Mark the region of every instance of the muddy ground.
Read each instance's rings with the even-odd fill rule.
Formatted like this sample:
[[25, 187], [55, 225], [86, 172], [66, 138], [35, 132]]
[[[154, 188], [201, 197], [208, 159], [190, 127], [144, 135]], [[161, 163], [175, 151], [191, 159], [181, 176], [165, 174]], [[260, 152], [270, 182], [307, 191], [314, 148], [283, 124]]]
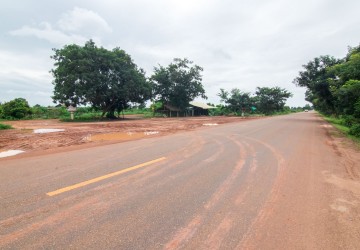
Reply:
[[[0, 131], [0, 153], [9, 150], [22, 150], [26, 152], [34, 152], [55, 151], [70, 149], [74, 147], [90, 147], [100, 145], [144, 138], [156, 136], [160, 136], [183, 131], [191, 130], [202, 127], [215, 126], [219, 124], [249, 120], [254, 118], [228, 117], [200, 117], [162, 118], [142, 119], [136, 116], [128, 116], [123, 119], [115, 121], [97, 122], [62, 122], [56, 119], [42, 120], [7, 121], [2, 123], [11, 125], [14, 129]], [[33, 133], [37, 129], [65, 129], [61, 132], [45, 133]]]

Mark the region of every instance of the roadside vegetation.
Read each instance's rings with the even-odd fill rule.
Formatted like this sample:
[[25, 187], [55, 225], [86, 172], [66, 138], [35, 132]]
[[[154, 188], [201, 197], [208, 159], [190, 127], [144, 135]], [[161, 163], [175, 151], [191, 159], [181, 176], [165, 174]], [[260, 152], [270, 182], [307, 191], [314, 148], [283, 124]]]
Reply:
[[14, 128], [10, 125], [0, 123], [0, 130], [10, 129]]
[[[113, 118], [102, 117], [102, 111], [98, 111], [90, 107], [78, 107], [73, 121], [70, 117], [70, 112], [64, 107], [47, 107], [36, 105], [30, 108], [30, 113], [23, 117], [4, 116], [3, 114], [0, 114], [1, 120], [20, 120], [43, 119], [59, 119], [65, 122], [82, 122], [105, 121], [110, 121], [115, 119]], [[166, 117], [162, 113], [155, 111], [150, 107], [149, 108], [143, 107], [133, 106], [127, 109], [126, 109], [119, 113], [116, 113], [116, 119], [122, 119], [127, 116], [131, 115], [135, 117], [143, 118]], [[209, 103], [207, 104], [216, 108], [209, 110], [209, 116], [240, 116], [243, 114], [239, 111], [235, 111], [231, 109], [224, 105], [216, 105]], [[285, 106], [282, 111], [272, 113], [271, 115], [280, 115], [293, 113], [298, 112], [303, 112], [306, 107], [291, 107]], [[264, 116], [266, 115], [256, 110], [252, 111], [247, 109], [243, 116]]]
[[294, 79], [293, 83], [298, 86], [306, 88], [306, 100], [312, 103], [316, 110], [326, 117], [326, 120], [334, 124], [339, 129], [346, 134], [360, 139], [360, 45], [353, 48], [350, 47], [346, 56], [342, 59], [338, 59], [328, 55], [316, 57], [305, 65], [303, 65], [304, 71], [299, 72], [299, 76]]
[[[213, 109], [209, 110], [209, 115], [212, 116], [240, 116], [244, 115], [245, 117], [250, 116], [264, 116], [266, 115], [256, 110], [251, 110], [251, 109], [243, 113], [241, 112], [235, 112], [223, 105], [214, 105], [215, 109]], [[278, 112], [274, 112], [269, 115], [273, 116], [280, 115], [285, 115], [293, 113], [302, 112], [306, 109], [306, 105], [305, 107], [293, 107], [285, 106], [283, 110]], [[207, 104], [211, 106], [211, 102]]]
[[278, 114], [291, 113], [291, 108], [285, 106], [286, 100], [293, 95], [285, 89], [278, 87], [268, 88], [270, 87], [257, 87], [254, 95], [248, 92], [244, 92], [237, 88], [233, 88], [231, 91], [227, 91], [221, 88], [218, 94], [221, 103], [224, 103], [224, 105], [220, 105], [220, 111], [225, 114], [242, 115], [251, 115], [255, 114], [262, 115], [273, 115]]
[[[44, 119], [59, 119], [62, 121], [72, 121], [70, 117], [70, 113], [65, 106], [52, 106], [46, 107], [38, 105], [38, 104], [32, 107], [30, 107], [25, 99], [21, 98], [17, 98], [9, 102], [13, 104], [16, 103], [16, 105], [10, 105], [13, 107], [4, 112], [3, 106], [8, 106], [7, 101], [3, 104], [0, 103], [0, 120], [21, 120]], [[75, 117], [74, 121], [80, 122], [95, 121], [113, 120], [113, 118], [102, 117], [103, 112], [99, 110], [92, 107], [78, 107], [75, 113]], [[162, 116], [159, 114], [154, 114], [151, 108], [147, 108], [143, 106], [132, 106], [119, 113], [116, 113], [116, 118], [122, 118], [127, 115], [136, 115], [140, 117], [149, 118], [147, 117]], [[11, 128], [11, 126], [5, 125], [0, 123], [0, 129], [4, 129]]]
[[351, 130], [352, 126], [349, 126], [344, 119], [340, 118], [337, 118], [333, 116], [327, 116], [320, 113], [320, 114], [323, 118], [325, 120], [334, 126], [339, 131], [344, 135], [349, 138], [358, 143], [359, 147], [360, 145], [360, 136], [356, 136]]
[[[77, 107], [74, 116], [74, 121], [88, 121], [107, 120], [124, 118], [125, 115], [135, 115], [143, 117], [160, 117], [167, 116], [160, 111], [166, 106], [175, 107], [181, 115], [185, 115], [190, 102], [199, 97], [207, 99], [202, 80], [202, 74], [203, 68], [186, 58], [176, 58], [167, 66], [158, 65], [151, 76], [146, 77], [145, 71], [136, 65], [129, 54], [119, 48], [109, 50], [98, 46], [91, 39], [83, 46], [72, 44], [67, 45], [59, 49], [54, 49], [51, 57], [54, 61], [54, 66], [52, 70], [54, 90], [52, 98], [55, 106], [44, 107], [40, 105], [30, 106], [25, 98], [16, 98], [8, 102], [0, 103], [0, 119], [10, 120], [25, 119], [59, 119], [63, 121], [71, 121], [69, 107]], [[292, 108], [285, 106], [286, 100], [293, 95], [285, 89], [278, 87], [257, 87], [252, 95], [237, 88], [228, 91], [221, 88], [218, 95], [221, 99], [221, 104], [209, 110], [209, 115], [248, 116], [254, 116], [287, 114], [293, 112], [303, 111], [304, 108]], [[145, 106], [150, 103], [150, 107]]]

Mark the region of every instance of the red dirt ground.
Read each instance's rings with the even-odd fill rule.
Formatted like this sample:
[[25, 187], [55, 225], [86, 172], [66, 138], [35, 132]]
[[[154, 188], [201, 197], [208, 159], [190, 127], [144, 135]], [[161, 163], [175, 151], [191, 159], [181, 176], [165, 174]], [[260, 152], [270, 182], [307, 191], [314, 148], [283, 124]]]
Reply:
[[[28, 152], [32, 151], [43, 152], [50, 149], [59, 150], [65, 150], [74, 146], [89, 147], [98, 145], [131, 140], [147, 137], [158, 136], [194, 129], [200, 127], [207, 127], [203, 124], [220, 124], [247, 120], [251, 118], [231, 117], [193, 117], [171, 118], [163, 118], [141, 119], [135, 116], [129, 116], [122, 120], [101, 122], [61, 122], [56, 119], [40, 120], [7, 121], [1, 123], [9, 124], [16, 129], [4, 130], [0, 131], [0, 152], [11, 150], [22, 150]], [[33, 133], [33, 129], [63, 129], [66, 131], [60, 132], [37, 134]], [[146, 136], [144, 132], [151, 132]]]

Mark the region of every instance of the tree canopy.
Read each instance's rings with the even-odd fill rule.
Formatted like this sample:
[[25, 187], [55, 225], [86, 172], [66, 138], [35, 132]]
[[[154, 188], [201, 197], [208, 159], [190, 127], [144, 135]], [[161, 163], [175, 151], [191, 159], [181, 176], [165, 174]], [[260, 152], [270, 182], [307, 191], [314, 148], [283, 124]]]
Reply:
[[242, 91], [237, 88], [234, 88], [229, 92], [223, 89], [220, 89], [220, 93], [217, 94], [226, 105], [225, 107], [232, 112], [237, 113], [244, 110], [249, 111], [254, 108], [259, 112], [268, 115], [278, 112], [284, 111], [285, 104], [287, 99], [293, 95], [285, 89], [278, 87], [257, 87], [255, 94], [255, 96], [251, 96], [251, 94], [247, 92]]
[[153, 93], [155, 100], [170, 104], [184, 110], [189, 104], [189, 102], [200, 96], [206, 99], [205, 91], [202, 84], [202, 77], [201, 73], [203, 70], [200, 66], [192, 65], [194, 63], [186, 59], [175, 58], [171, 64], [166, 67], [160, 66], [154, 68], [154, 73], [151, 77], [151, 81], [153, 82]]
[[330, 84], [329, 79], [335, 79], [335, 73], [328, 69], [333, 66], [338, 64], [340, 61], [331, 56], [320, 56], [311, 61], [307, 64], [303, 65], [304, 71], [299, 72], [299, 76], [294, 79], [293, 83], [297, 85], [297, 86], [306, 87], [308, 91], [306, 93], [306, 100], [313, 103], [314, 107], [321, 110], [325, 112], [334, 112], [334, 99], [331, 91], [330, 90]]
[[51, 71], [54, 77], [54, 96], [52, 97], [55, 103], [62, 103], [67, 106], [71, 105], [75, 106], [89, 104], [93, 107], [100, 110], [109, 117], [114, 117], [115, 111], [119, 112], [129, 106], [130, 102], [143, 103], [151, 98], [151, 85], [147, 80], [145, 76], [145, 72], [136, 65], [128, 54], [123, 50], [116, 48], [110, 51], [104, 48], [96, 46], [94, 42], [90, 40], [83, 46], [73, 44], [64, 46], [62, 49], [53, 49], [55, 53], [51, 58], [55, 60], [54, 67]]
[[[305, 65], [303, 65], [304, 71], [299, 72], [299, 76], [293, 80], [296, 85], [307, 88], [306, 93], [306, 97], [308, 101], [313, 103], [314, 107], [321, 112], [328, 114], [339, 116], [344, 116], [349, 126], [355, 125], [356, 129], [354, 133], [360, 136], [360, 51], [360, 45], [353, 48], [350, 47], [346, 56], [342, 59], [336, 59], [330, 56], [321, 56], [316, 58]], [[350, 127], [350, 132], [353, 131]]]
[[289, 92], [285, 89], [278, 87], [257, 87], [255, 94], [256, 94], [255, 101], [258, 110], [263, 113], [266, 114], [270, 114], [275, 112], [279, 112], [283, 110], [286, 103], [286, 100], [290, 97], [292, 97], [292, 93]]
[[220, 93], [218, 93], [219, 98], [220, 96], [220, 101], [225, 103], [226, 104], [228, 109], [235, 113], [242, 112], [243, 109], [249, 110], [252, 105], [253, 101], [252, 96], [251, 98], [250, 93], [241, 91], [241, 90], [237, 88], [234, 88], [229, 92], [223, 89], [220, 89]]
[[32, 114], [31, 109], [27, 101], [23, 98], [15, 98], [15, 99], [5, 103], [1, 105], [0, 110], [0, 117], [7, 118], [13, 118], [20, 119], [26, 117], [26, 116]]

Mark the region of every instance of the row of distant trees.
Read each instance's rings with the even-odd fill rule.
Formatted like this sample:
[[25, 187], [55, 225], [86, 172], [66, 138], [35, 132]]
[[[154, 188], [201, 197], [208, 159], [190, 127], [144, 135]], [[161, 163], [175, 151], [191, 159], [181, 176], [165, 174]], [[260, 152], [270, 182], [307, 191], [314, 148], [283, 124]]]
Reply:
[[221, 98], [221, 102], [225, 103], [225, 108], [230, 111], [234, 113], [242, 113], [245, 111], [259, 112], [263, 114], [268, 115], [278, 112], [284, 111], [286, 100], [293, 95], [285, 89], [278, 87], [257, 87], [254, 95], [248, 92], [244, 92], [237, 88], [233, 88], [230, 92], [220, 88], [220, 93], [217, 95]]
[[[176, 58], [167, 66], [154, 67], [154, 73], [147, 79], [144, 71], [136, 65], [127, 53], [119, 48], [111, 50], [96, 46], [94, 42], [90, 40], [83, 46], [73, 44], [65, 46], [61, 49], [54, 49], [55, 54], [51, 57], [56, 61], [52, 73], [54, 77], [54, 94], [53, 98], [54, 102], [72, 106], [89, 105], [96, 109], [101, 110], [103, 115], [111, 118], [134, 103], [143, 104], [150, 99], [155, 103], [169, 104], [183, 110], [188, 107], [189, 103], [197, 97], [207, 98], [202, 82], [202, 68], [189, 60]], [[292, 94], [283, 89], [277, 88], [258, 88], [255, 97], [250, 97], [250, 93], [244, 93], [237, 89], [231, 90], [230, 94], [222, 89], [219, 95], [221, 99], [229, 109], [247, 108], [254, 106], [267, 115], [282, 110], [286, 100]]]
[[[202, 82], [202, 68], [189, 60], [176, 58], [167, 66], [158, 65], [150, 77], [145, 77], [145, 72], [134, 63], [130, 55], [119, 48], [108, 50], [102, 47], [97, 47], [91, 39], [83, 47], [75, 44], [67, 45], [60, 49], [53, 49], [54, 53], [51, 57], [55, 62], [52, 70], [54, 90], [53, 101], [59, 106], [64, 106], [55, 112], [63, 114], [70, 105], [75, 107], [86, 106], [97, 112], [101, 112], [101, 117], [115, 118], [120, 112], [136, 103], [141, 107], [145, 107], [145, 102], [152, 100], [154, 108], [159, 108], [164, 104], [170, 104], [184, 111], [197, 96], [207, 99]], [[247, 92], [243, 92], [236, 88], [228, 92], [221, 88], [219, 95], [228, 113], [239, 114], [244, 111], [255, 110], [266, 115], [283, 111], [286, 100], [293, 95], [286, 90], [278, 87], [270, 88], [257, 88], [254, 96]], [[55, 110], [37, 105], [31, 108], [24, 98], [17, 98], [13, 100], [0, 105], [0, 118], [12, 118], [19, 119], [36, 115], [46, 114]]]
[[351, 129], [351, 133], [360, 136], [360, 45], [353, 48], [349, 47], [347, 55], [343, 59], [338, 59], [332, 56], [320, 56], [315, 58], [303, 66], [304, 70], [299, 72], [299, 76], [295, 78], [293, 82], [298, 86], [304, 87], [307, 89], [306, 94], [306, 100], [312, 103], [317, 110], [325, 114], [342, 118]]

